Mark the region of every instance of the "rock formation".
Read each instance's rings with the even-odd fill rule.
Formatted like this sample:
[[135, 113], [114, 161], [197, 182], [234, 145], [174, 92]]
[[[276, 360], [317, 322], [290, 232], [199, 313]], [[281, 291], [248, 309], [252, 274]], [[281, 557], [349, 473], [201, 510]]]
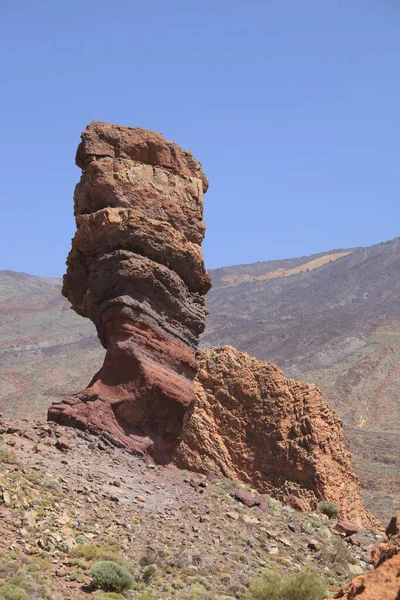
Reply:
[[189, 152], [149, 131], [94, 122], [84, 131], [75, 159], [83, 174], [74, 196], [77, 229], [68, 258], [62, 291], [77, 313], [92, 320], [107, 351], [103, 366], [83, 392], [50, 407], [49, 420], [103, 434], [112, 441], [164, 463], [170, 462], [200, 472], [214, 471], [250, 484], [261, 492], [266, 492], [303, 510], [314, 508], [319, 500], [328, 499], [339, 505], [343, 517], [360, 524], [371, 524], [373, 520], [364, 509], [349, 454], [345, 449], [341, 422], [314, 386], [284, 378], [278, 367], [255, 359], [230, 347], [207, 350], [200, 353], [201, 367], [197, 377], [196, 345], [205, 323], [205, 295], [211, 284], [203, 263], [201, 244], [204, 236], [203, 199], [208, 183], [200, 165]]
[[204, 266], [201, 249], [205, 228], [203, 217], [203, 195], [209, 185], [200, 164], [189, 151], [184, 151], [175, 143], [165, 140], [159, 133], [93, 121], [84, 132], [76, 154], [76, 163], [82, 170], [82, 177], [75, 190], [74, 203], [77, 229], [67, 261], [67, 272], [64, 277], [63, 292], [76, 312], [94, 321], [100, 339], [107, 352], [103, 366], [83, 392], [51, 407], [48, 415], [50, 420], [103, 433], [115, 441], [150, 456], [160, 462], [167, 462], [180, 439], [186, 416], [194, 400], [194, 380], [197, 370], [195, 351], [199, 335], [204, 329], [206, 310], [204, 296], [210, 287], [210, 281]]
[[368, 525], [377, 523], [362, 506], [358, 479], [354, 472], [349, 452], [345, 448], [342, 424], [338, 416], [322, 398], [321, 392], [315, 386], [285, 378], [276, 365], [260, 361], [229, 346], [202, 351], [196, 386], [197, 402], [192, 409], [193, 413], [176, 454], [175, 461], [178, 466], [200, 472], [214, 471], [249, 484], [258, 490], [293, 504], [293, 499], [302, 500], [304, 506], [315, 508], [318, 501], [324, 499], [330, 500], [340, 507], [342, 516], [359, 524]]
[[368, 573], [368, 574], [357, 577], [335, 594], [334, 599], [351, 600], [400, 600], [400, 554], [397, 554], [383, 563], [375, 570]]

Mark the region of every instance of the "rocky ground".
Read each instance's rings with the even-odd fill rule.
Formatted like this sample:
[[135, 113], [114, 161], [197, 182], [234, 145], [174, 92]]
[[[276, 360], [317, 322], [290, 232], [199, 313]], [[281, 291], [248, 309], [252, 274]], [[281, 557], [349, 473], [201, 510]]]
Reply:
[[[14, 585], [20, 591], [17, 599], [67, 600], [96, 598], [88, 571], [91, 565], [103, 559], [111, 559], [126, 566], [134, 574], [135, 586], [128, 597], [143, 600], [175, 598], [179, 600], [202, 600], [249, 597], [249, 583], [266, 569], [284, 573], [310, 569], [316, 571], [326, 585], [326, 597], [332, 596], [344, 582], [371, 569], [370, 546], [385, 538], [382, 533], [359, 530], [347, 537], [336, 521], [316, 512], [302, 514], [267, 496], [260, 496], [237, 482], [201, 476], [174, 468], [154, 466], [120, 448], [113, 447], [104, 439], [53, 424], [33, 423], [22, 420], [3, 424], [0, 445], [0, 598], [9, 598], [5, 590]], [[240, 490], [249, 490], [250, 496], [241, 498], [250, 505], [255, 497], [260, 505], [249, 507], [234, 496]]]

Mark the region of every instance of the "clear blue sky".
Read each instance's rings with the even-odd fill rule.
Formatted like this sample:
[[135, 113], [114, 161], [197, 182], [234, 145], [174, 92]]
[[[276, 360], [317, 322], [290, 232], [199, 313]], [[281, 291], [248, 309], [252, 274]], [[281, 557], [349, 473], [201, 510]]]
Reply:
[[0, 0], [0, 61], [1, 65], [0, 124], [1, 203], [0, 268], [61, 277], [74, 228], [71, 197], [80, 172], [73, 162], [80, 133], [92, 119], [157, 130], [195, 153], [211, 182], [206, 198], [207, 234], [203, 249], [208, 268], [232, 264], [304, 255], [328, 249], [378, 243], [400, 235], [400, 0], [168, 0], [64, 0]]

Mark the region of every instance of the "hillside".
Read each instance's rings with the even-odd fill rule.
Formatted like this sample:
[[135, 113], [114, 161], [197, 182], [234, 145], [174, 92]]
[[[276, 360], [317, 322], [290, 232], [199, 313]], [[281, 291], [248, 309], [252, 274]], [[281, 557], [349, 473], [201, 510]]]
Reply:
[[[355, 575], [368, 572], [373, 568], [371, 545], [386, 538], [382, 535], [352, 526], [353, 534], [343, 539], [339, 523], [318, 512], [301, 513], [266, 495], [260, 495], [236, 481], [220, 478], [200, 476], [176, 469], [152, 465], [124, 449], [108, 444], [107, 439], [52, 424], [48, 425], [24, 420], [3, 423], [0, 418], [0, 537], [7, 542], [0, 551], [0, 597], [6, 599], [80, 600], [91, 599], [186, 600], [233, 599], [249, 597], [249, 587], [268, 569], [282, 576], [310, 570], [321, 579], [329, 596]], [[111, 560], [125, 566], [134, 577], [133, 592], [120, 595], [96, 593], [90, 584], [89, 567], [100, 560]]]
[[0, 409], [4, 414], [21, 416], [27, 413], [44, 415], [46, 409], [54, 399], [78, 390], [87, 383], [102, 360], [103, 351], [98, 341], [94, 327], [91, 322], [78, 316], [70, 309], [67, 301], [61, 295], [61, 281], [57, 279], [35, 277], [21, 273], [1, 270], [0, 275]]
[[[279, 364], [285, 375], [316, 383], [344, 420], [348, 443], [363, 485], [363, 496], [368, 507], [385, 519], [392, 513], [400, 498], [399, 466], [400, 426], [398, 403], [400, 383], [398, 365], [400, 353], [400, 238], [371, 248], [343, 249], [302, 258], [235, 266], [211, 271], [213, 287], [208, 297], [209, 316], [207, 328], [202, 340], [203, 346], [230, 344], [259, 358]], [[91, 322], [76, 316], [60, 293], [61, 281], [2, 271], [0, 275], [0, 409], [7, 416], [22, 416], [27, 412], [42, 417], [50, 403], [87, 385], [93, 374], [101, 365], [104, 355]]]

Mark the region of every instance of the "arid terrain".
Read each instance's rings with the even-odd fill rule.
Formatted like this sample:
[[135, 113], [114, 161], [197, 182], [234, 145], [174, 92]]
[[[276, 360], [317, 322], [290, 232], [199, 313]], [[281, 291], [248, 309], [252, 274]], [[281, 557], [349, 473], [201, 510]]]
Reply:
[[[175, 598], [179, 600], [203, 600], [245, 598], [252, 580], [257, 580], [266, 569], [285, 575], [308, 569], [324, 582], [327, 597], [331, 595], [346, 581], [372, 569], [371, 545], [383, 540], [386, 536], [360, 529], [345, 539], [336, 521], [319, 512], [301, 513], [238, 482], [221, 478], [209, 478], [171, 467], [154, 466], [122, 449], [110, 445], [106, 439], [53, 424], [38, 424], [29, 420], [20, 419], [16, 422], [1, 423], [0, 452], [0, 595], [11, 588], [15, 594], [3, 598], [39, 598], [46, 600], [98, 598], [90, 586], [89, 567], [100, 560], [112, 560], [125, 566], [134, 576], [134, 590], [126, 597], [147, 600]], [[258, 497], [259, 506], [248, 506], [245, 502]], [[237, 495], [246, 492], [244, 503]]]
[[[277, 363], [286, 375], [316, 383], [344, 421], [347, 442], [362, 484], [362, 493], [366, 506], [386, 521], [399, 504], [400, 496], [399, 470], [400, 466], [399, 372], [400, 344], [400, 239], [369, 248], [342, 250], [303, 258], [230, 267], [211, 271], [213, 287], [208, 296], [209, 313], [206, 331], [202, 338], [203, 347], [228, 343], [257, 357]], [[7, 417], [29, 415], [43, 418], [48, 407], [52, 402], [84, 388], [101, 365], [104, 355], [91, 322], [76, 315], [60, 293], [61, 281], [4, 271], [0, 275], [0, 377], [0, 407]]]

